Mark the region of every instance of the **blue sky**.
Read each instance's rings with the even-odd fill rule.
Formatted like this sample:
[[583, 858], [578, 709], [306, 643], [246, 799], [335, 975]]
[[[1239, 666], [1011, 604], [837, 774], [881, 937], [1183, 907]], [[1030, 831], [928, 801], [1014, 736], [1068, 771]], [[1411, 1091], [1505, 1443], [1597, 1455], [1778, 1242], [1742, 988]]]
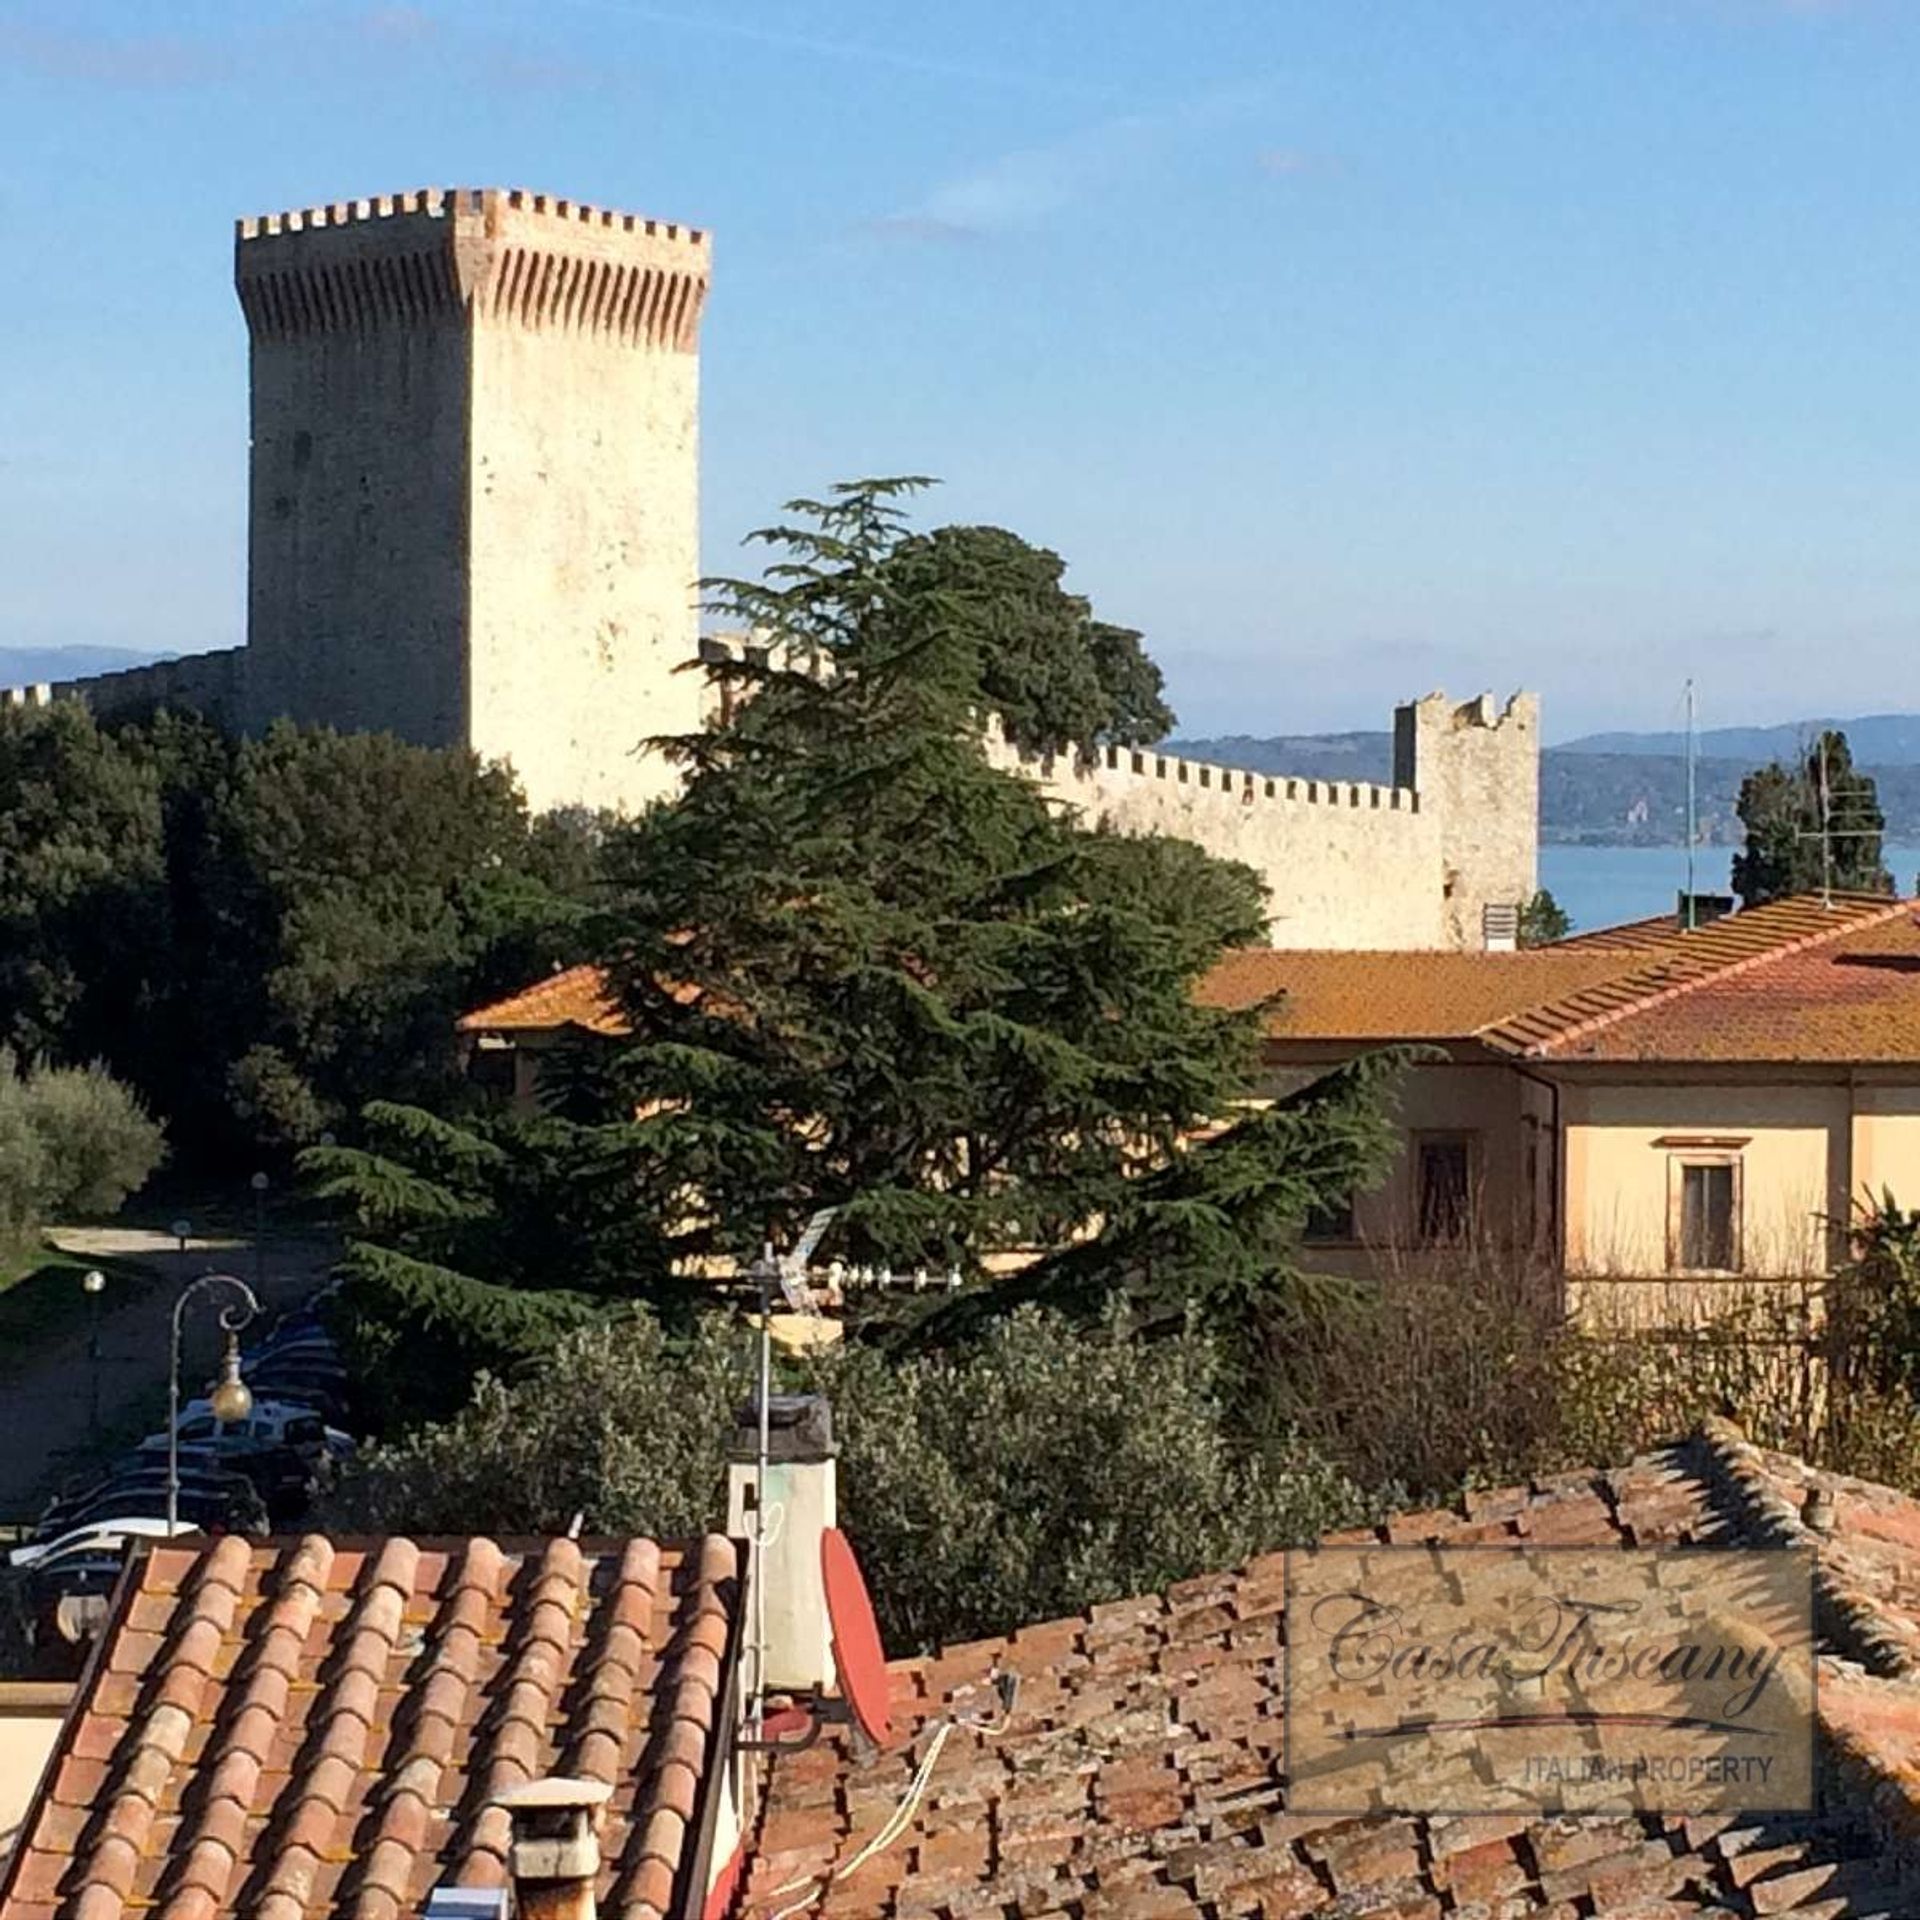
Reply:
[[1192, 733], [1380, 725], [1391, 701], [1429, 688], [1540, 687], [1552, 738], [1606, 725], [1671, 725], [1690, 671], [1708, 724], [1920, 706], [1920, 8], [1914, 0], [1120, 0], [894, 6], [737, 0], [104, 5], [0, 3], [0, 646], [82, 643], [190, 650], [242, 637], [246, 339], [229, 283], [234, 215], [429, 184], [520, 185], [711, 228], [717, 273], [703, 338], [705, 564], [721, 570], [780, 499], [856, 473], [938, 473], [934, 518], [999, 522], [1061, 550], [1102, 613], [1144, 628]]

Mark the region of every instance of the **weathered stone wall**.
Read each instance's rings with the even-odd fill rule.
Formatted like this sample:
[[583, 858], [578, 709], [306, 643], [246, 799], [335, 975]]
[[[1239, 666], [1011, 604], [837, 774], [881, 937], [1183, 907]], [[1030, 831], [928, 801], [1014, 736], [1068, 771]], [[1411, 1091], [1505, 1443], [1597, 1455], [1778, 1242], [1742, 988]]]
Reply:
[[352, 205], [243, 222], [236, 244], [236, 283], [249, 326], [251, 435], [248, 587], [249, 725], [257, 730], [277, 716], [354, 731], [388, 730], [423, 746], [466, 744], [465, 641], [469, 547], [464, 480], [470, 463], [466, 319], [452, 251], [453, 224], [443, 196], [411, 196], [372, 219]]
[[333, 205], [239, 224], [235, 279], [252, 340], [248, 723], [257, 728], [279, 714], [354, 730], [386, 729], [424, 745], [461, 745], [511, 761], [536, 809], [566, 803], [638, 806], [668, 788], [670, 769], [633, 749], [643, 737], [697, 724], [697, 338], [710, 252], [702, 234], [541, 195], [454, 189]]
[[1431, 948], [1450, 944], [1440, 880], [1442, 831], [1418, 793], [1402, 788], [1271, 776], [1184, 760], [1150, 751], [1103, 747], [1083, 756], [1024, 757], [995, 736], [988, 751], [997, 764], [1030, 774], [1051, 797], [1077, 808], [1088, 824], [1104, 821], [1120, 831], [1165, 834], [1194, 840], [1217, 856], [1239, 860], [1256, 869], [1268, 889], [1270, 938], [1278, 946], [1358, 949]]
[[1395, 718], [1395, 783], [1413, 788], [1440, 826], [1447, 946], [1470, 948], [1481, 945], [1484, 908], [1526, 903], [1537, 889], [1540, 730], [1538, 696], [1517, 692], [1501, 710], [1487, 694], [1457, 706], [1439, 692], [1398, 708]]
[[1122, 831], [1176, 835], [1254, 867], [1268, 887], [1271, 941], [1278, 946], [1347, 949], [1477, 948], [1484, 944], [1482, 910], [1487, 904], [1520, 905], [1536, 886], [1538, 790], [1538, 702], [1518, 693], [1499, 714], [1487, 696], [1458, 707], [1435, 693], [1396, 712], [1395, 784], [1390, 787], [1289, 778], [1193, 762], [1145, 750], [1104, 747], [1076, 755], [1024, 757], [994, 731], [987, 742], [991, 759], [1033, 777], [1050, 796]]
[[0, 690], [0, 705], [43, 705], [56, 698], [82, 698], [100, 719], [139, 717], [161, 707], [196, 710], [225, 725], [238, 726], [244, 705], [245, 649], [229, 649], [147, 664], [82, 679]]
[[708, 268], [707, 242], [680, 229], [570, 220], [511, 204], [499, 207], [489, 241], [497, 267], [475, 298], [472, 389], [470, 727], [476, 749], [511, 760], [536, 807], [564, 800], [633, 808], [674, 790], [677, 769], [640, 745], [650, 736], [697, 731], [705, 686], [698, 655], [698, 323]]

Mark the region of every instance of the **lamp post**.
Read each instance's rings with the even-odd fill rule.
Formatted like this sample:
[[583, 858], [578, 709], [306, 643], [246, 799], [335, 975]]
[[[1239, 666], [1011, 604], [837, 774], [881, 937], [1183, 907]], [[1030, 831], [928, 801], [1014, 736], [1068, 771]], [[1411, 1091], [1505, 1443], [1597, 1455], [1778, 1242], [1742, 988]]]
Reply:
[[252, 1393], [241, 1376], [237, 1333], [262, 1310], [254, 1290], [234, 1275], [210, 1272], [189, 1283], [177, 1297], [172, 1314], [170, 1360], [167, 1495], [168, 1537], [178, 1531], [180, 1365], [184, 1311], [189, 1301], [206, 1288], [225, 1287], [237, 1293], [239, 1300], [220, 1308], [219, 1320], [225, 1338], [220, 1377], [209, 1398], [214, 1418], [222, 1424], [246, 1419], [252, 1407]]
[[89, 1306], [88, 1358], [90, 1366], [89, 1441], [97, 1441], [99, 1432], [101, 1350], [100, 1345], [101, 1303], [106, 1284], [106, 1276], [101, 1270], [92, 1269], [83, 1276], [81, 1285]]
[[174, 1219], [169, 1230], [178, 1243], [178, 1250], [183, 1257], [187, 1254], [193, 1225], [189, 1219], [183, 1217]]
[[265, 1198], [270, 1184], [268, 1175], [263, 1171], [257, 1171], [251, 1176], [250, 1185], [254, 1199], [254, 1238], [253, 1253], [254, 1285], [256, 1292], [264, 1291], [264, 1238]]

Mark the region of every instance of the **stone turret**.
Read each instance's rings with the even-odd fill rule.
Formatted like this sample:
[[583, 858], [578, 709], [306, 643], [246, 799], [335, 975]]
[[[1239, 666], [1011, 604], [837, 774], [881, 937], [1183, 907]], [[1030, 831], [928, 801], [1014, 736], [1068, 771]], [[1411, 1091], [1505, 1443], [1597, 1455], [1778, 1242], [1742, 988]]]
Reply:
[[1394, 784], [1414, 789], [1439, 826], [1445, 944], [1469, 949], [1483, 945], [1486, 910], [1523, 906], [1537, 890], [1539, 786], [1539, 705], [1537, 695], [1517, 692], [1501, 709], [1488, 694], [1458, 705], [1437, 692], [1395, 710]]
[[279, 715], [510, 759], [536, 808], [569, 802], [635, 807], [672, 788], [674, 773], [640, 741], [698, 726], [702, 688], [696, 658], [698, 329], [710, 276], [710, 241], [693, 230], [522, 191], [429, 190], [240, 221], [234, 275], [251, 338], [251, 466], [246, 720], [257, 728]]

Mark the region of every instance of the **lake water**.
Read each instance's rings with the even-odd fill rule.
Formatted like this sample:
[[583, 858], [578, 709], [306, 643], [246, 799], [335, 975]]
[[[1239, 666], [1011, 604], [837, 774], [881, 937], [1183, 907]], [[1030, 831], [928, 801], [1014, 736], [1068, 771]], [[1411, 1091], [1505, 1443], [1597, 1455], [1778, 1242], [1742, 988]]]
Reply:
[[[1546, 844], [1539, 849], [1540, 881], [1572, 918], [1575, 931], [1586, 931], [1673, 911], [1686, 878], [1686, 855], [1683, 847], [1602, 847]], [[1733, 848], [1709, 847], [1695, 850], [1695, 886], [1699, 892], [1729, 891]], [[1883, 860], [1903, 893], [1920, 893], [1920, 847], [1888, 845], [1883, 850]]]

